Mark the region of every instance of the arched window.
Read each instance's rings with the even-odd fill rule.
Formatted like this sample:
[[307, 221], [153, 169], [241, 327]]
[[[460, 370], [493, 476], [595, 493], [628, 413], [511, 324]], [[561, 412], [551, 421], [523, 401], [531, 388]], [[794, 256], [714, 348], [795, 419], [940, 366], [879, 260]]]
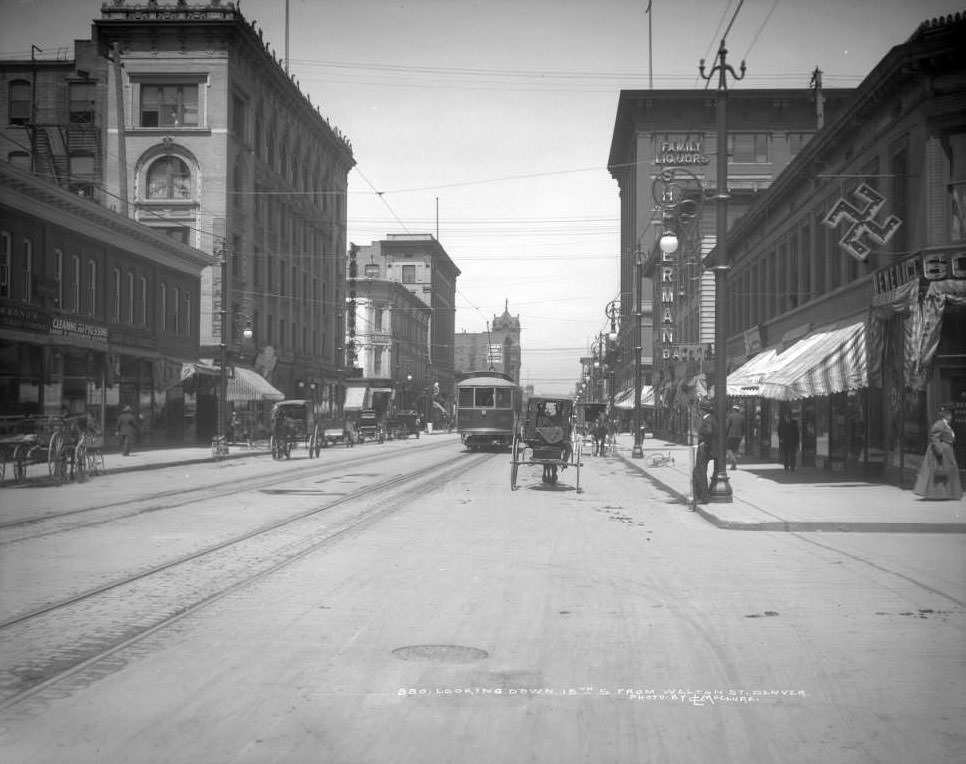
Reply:
[[147, 199], [191, 199], [191, 175], [187, 164], [180, 158], [173, 156], [165, 156], [154, 162], [147, 171]]

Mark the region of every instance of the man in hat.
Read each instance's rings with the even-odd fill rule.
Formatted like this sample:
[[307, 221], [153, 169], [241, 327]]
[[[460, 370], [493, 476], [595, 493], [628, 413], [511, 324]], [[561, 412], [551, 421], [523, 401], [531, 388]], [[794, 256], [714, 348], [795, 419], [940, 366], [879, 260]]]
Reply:
[[727, 416], [725, 433], [726, 439], [726, 460], [730, 465], [731, 470], [735, 470], [737, 466], [737, 455], [743, 435], [744, 425], [744, 417], [738, 405], [733, 405]]
[[694, 498], [696, 503], [708, 503], [710, 493], [708, 477], [708, 465], [712, 457], [715, 427], [714, 420], [714, 403], [710, 399], [700, 402], [700, 418], [697, 430], [698, 443], [695, 458], [695, 465], [692, 476]]
[[117, 419], [116, 434], [120, 439], [122, 455], [129, 456], [133, 440], [137, 433], [138, 427], [137, 420], [132, 411], [131, 406], [125, 406]]

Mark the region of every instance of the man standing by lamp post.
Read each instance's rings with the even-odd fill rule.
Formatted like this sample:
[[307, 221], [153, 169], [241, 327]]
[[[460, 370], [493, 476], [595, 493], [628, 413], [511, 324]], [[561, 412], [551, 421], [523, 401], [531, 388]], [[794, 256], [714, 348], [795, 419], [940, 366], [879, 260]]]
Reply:
[[718, 72], [718, 85], [716, 99], [717, 164], [716, 179], [716, 198], [717, 204], [715, 261], [713, 268], [715, 279], [715, 386], [714, 471], [709, 492], [709, 501], [717, 503], [729, 503], [734, 499], [727, 473], [725, 455], [725, 437], [727, 406], [727, 277], [730, 266], [728, 261], [727, 242], [728, 161], [727, 104], [727, 74], [740, 81], [745, 75], [745, 64], [743, 60], [740, 66], [740, 76], [726, 61], [727, 50], [725, 44], [726, 31], [719, 46], [718, 61], [706, 76], [704, 59], [700, 61], [699, 71], [702, 78], [709, 81]]

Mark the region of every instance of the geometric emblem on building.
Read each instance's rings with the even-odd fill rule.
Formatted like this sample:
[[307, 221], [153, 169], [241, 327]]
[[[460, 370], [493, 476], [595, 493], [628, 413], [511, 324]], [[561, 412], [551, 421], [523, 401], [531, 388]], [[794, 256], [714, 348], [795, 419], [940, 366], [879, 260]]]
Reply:
[[862, 236], [867, 236], [879, 245], [884, 247], [903, 223], [897, 216], [891, 215], [881, 224], [875, 221], [875, 217], [885, 202], [887, 198], [864, 182], [855, 189], [853, 195], [865, 203], [861, 207], [853, 204], [845, 198], [840, 198], [821, 222], [833, 230], [844, 220], [850, 224], [839, 243], [841, 247], [858, 260], [865, 261], [872, 249], [862, 241]]

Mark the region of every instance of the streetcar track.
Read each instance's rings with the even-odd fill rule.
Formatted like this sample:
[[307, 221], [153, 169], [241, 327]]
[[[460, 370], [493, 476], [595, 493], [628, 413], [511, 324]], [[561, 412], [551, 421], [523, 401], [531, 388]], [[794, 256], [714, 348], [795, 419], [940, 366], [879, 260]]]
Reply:
[[[113, 628], [120, 638], [105, 637], [103, 646], [96, 646], [90, 654], [66, 659], [52, 655], [59, 649], [63, 652], [70, 650], [70, 644], [81, 642], [86, 635], [87, 644], [96, 639], [95, 635], [58, 631], [57, 635], [68, 641], [63, 647], [47, 648], [47, 670], [17, 666], [6, 666], [3, 673], [16, 678], [19, 672], [28, 674], [28, 679], [19, 679], [18, 684], [30, 683], [25, 689], [17, 688], [5, 698], [0, 699], [0, 710], [4, 710], [73, 675], [220, 599], [305, 557], [351, 532], [358, 530], [398, 511], [405, 503], [394, 501], [363, 512], [328, 530], [322, 529], [321, 536], [302, 543], [279, 541], [284, 545], [277, 551], [269, 553], [269, 559], [257, 568], [242, 566], [243, 575], [229, 575], [229, 581], [215, 585], [214, 590], [200, 595], [193, 601], [174, 603], [156, 618], [153, 610], [146, 616], [154, 621], [146, 625], [131, 624], [137, 613], [125, 613], [123, 622]], [[107, 593], [144, 582], [148, 579], [218, 554], [251, 540], [321, 514], [339, 505], [400, 488], [402, 496], [425, 490], [427, 475], [431, 484], [444, 484], [488, 461], [486, 456], [473, 458], [460, 454], [450, 459], [407, 474], [398, 474], [378, 483], [372, 484], [327, 503], [163, 564], [0, 623], [0, 632], [31, 629], [48, 616], [82, 604], [91, 606]], [[49, 666], [56, 666], [48, 677]]]
[[[144, 498], [135, 498], [18, 520], [0, 524], [0, 532], [42, 526], [37, 532], [0, 540], [1, 547], [88, 527], [101, 525], [161, 510], [173, 509], [202, 501], [212, 495], [222, 497], [253, 491], [267, 489], [276, 484], [295, 481], [314, 475], [326, 474], [338, 469], [342, 465], [329, 463], [322, 467], [314, 460], [310, 466], [300, 466], [284, 472], [206, 484], [201, 486], [159, 492]], [[69, 518], [133, 505], [134, 509], [104, 518], [66, 524], [44, 530], [43, 526], [61, 522]], [[383, 452], [352, 461], [353, 465], [377, 462], [384, 464], [388, 459], [412, 456], [404, 451], [387, 453]], [[424, 450], [452, 448], [452, 442], [424, 446]], [[176, 501], [163, 501], [177, 497], [185, 497]], [[148, 502], [156, 502], [145, 506], [138, 506]], [[340, 473], [339, 477], [352, 476]]]

